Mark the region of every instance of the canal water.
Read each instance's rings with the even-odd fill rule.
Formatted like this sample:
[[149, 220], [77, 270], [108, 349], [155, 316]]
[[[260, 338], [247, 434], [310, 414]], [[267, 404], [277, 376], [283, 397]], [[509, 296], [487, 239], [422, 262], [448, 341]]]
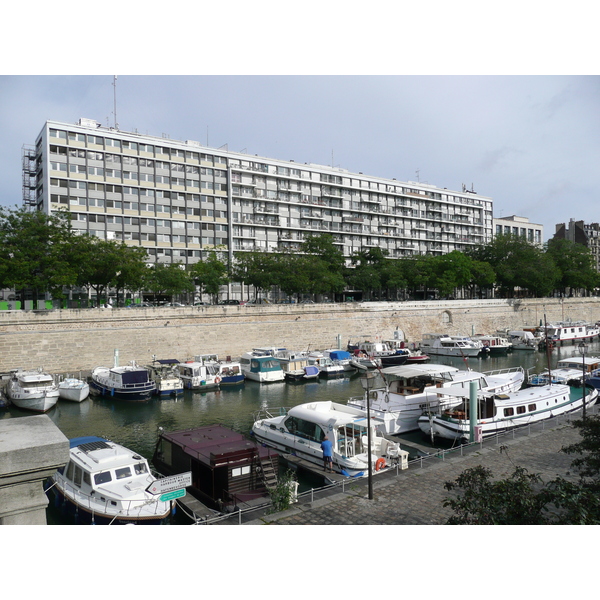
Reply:
[[[151, 460], [160, 427], [168, 432], [215, 424], [220, 424], [245, 434], [249, 434], [256, 413], [264, 408], [274, 412], [280, 407], [290, 407], [307, 402], [328, 400], [345, 404], [350, 397], [363, 395], [360, 375], [353, 374], [331, 379], [322, 378], [314, 382], [260, 384], [249, 380], [240, 386], [205, 392], [187, 390], [177, 399], [154, 399], [146, 403], [128, 403], [105, 397], [91, 397], [79, 404], [61, 400], [46, 414], [68, 438], [87, 435], [101, 436], [123, 445]], [[434, 356], [430, 361], [480, 371], [489, 371], [520, 366], [532, 373], [538, 373], [547, 369], [546, 352], [515, 351], [504, 356], [464, 359]], [[550, 354], [550, 367], [554, 367], [558, 359], [579, 355], [577, 345], [570, 344], [554, 349]], [[33, 414], [13, 406], [0, 410], [0, 419], [24, 417]], [[600, 356], [600, 341], [588, 345], [588, 355]], [[428, 445], [421, 436], [418, 443]]]

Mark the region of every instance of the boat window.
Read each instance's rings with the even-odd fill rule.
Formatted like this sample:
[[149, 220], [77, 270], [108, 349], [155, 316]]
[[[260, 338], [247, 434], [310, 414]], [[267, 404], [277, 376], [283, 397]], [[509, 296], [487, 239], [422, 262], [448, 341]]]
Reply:
[[66, 478], [70, 480], [74, 479], [73, 478], [73, 470], [74, 466], [72, 462], [69, 462], [67, 467]]
[[116, 469], [116, 471], [115, 471], [117, 479], [121, 479], [129, 477], [131, 477], [131, 471], [130, 467], [122, 467], [124, 468]]
[[526, 412], [526, 407], [524, 406], [518, 406], [517, 409], [517, 414], [522, 414]]
[[86, 471], [83, 471], [83, 482], [87, 485], [91, 486], [91, 480], [90, 473]]
[[94, 483], [97, 485], [103, 484], [111, 481], [112, 480], [111, 475], [109, 471], [104, 472], [98, 473], [94, 475]]
[[251, 472], [251, 468], [248, 464], [248, 466], [244, 466], [239, 468], [236, 468], [232, 469], [231, 476], [235, 477], [243, 475], [248, 474]]
[[149, 472], [145, 463], [138, 463], [134, 465], [135, 474], [138, 475], [143, 474]]
[[528, 410], [531, 412], [535, 411], [536, 409], [536, 404], [532, 404], [528, 406]]
[[514, 415], [514, 410], [511, 406], [510, 408], [505, 408], [504, 411], [504, 415], [505, 417]]
[[300, 437], [313, 441], [320, 442], [324, 439], [324, 434], [321, 428], [315, 423], [291, 416], [285, 420], [285, 425], [289, 432]]
[[82, 478], [82, 470], [79, 466], [75, 466], [74, 472], [73, 483], [79, 487], [81, 486]]

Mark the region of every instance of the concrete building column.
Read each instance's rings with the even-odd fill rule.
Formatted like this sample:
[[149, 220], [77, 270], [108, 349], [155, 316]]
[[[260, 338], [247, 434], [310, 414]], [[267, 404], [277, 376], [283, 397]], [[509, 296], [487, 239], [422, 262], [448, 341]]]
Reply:
[[30, 417], [13, 418], [0, 420], [0, 525], [45, 525], [48, 500], [43, 488], [43, 482], [69, 461], [69, 441], [47, 415], [35, 415]]

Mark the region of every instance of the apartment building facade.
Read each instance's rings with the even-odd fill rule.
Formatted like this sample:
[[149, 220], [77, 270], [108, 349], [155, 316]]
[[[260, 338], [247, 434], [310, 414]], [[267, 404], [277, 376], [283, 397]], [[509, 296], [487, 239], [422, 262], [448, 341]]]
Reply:
[[587, 223], [582, 220], [578, 220], [570, 219], [568, 224], [562, 223], [556, 224], [556, 228], [554, 238], [559, 239], [566, 239], [585, 246], [589, 249], [594, 261], [595, 269], [600, 272], [600, 223]]
[[531, 223], [527, 217], [514, 216], [495, 218], [493, 219], [495, 235], [508, 234], [522, 237], [529, 242], [542, 246], [544, 239], [544, 234], [543, 225], [539, 224]]
[[307, 236], [329, 233], [348, 259], [357, 250], [374, 246], [388, 251], [390, 257], [399, 258], [414, 254], [443, 254], [490, 241], [493, 233], [493, 199], [465, 190], [457, 192], [418, 182], [404, 182], [350, 172], [340, 168], [259, 157], [201, 145], [194, 141], [179, 141], [117, 130], [85, 118], [74, 125], [47, 120], [33, 147], [23, 147], [23, 197], [25, 205], [50, 214], [66, 209], [71, 211], [73, 228], [81, 232], [146, 248], [151, 262], [195, 263], [209, 250], [219, 248], [229, 253], [259, 250], [298, 249]]

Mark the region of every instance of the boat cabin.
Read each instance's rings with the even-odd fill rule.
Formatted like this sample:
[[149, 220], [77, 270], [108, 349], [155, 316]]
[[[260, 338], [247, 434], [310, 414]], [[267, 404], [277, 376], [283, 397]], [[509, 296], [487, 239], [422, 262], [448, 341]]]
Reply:
[[268, 489], [275, 484], [279, 465], [279, 455], [275, 450], [264, 447], [236, 432], [220, 425], [214, 425], [168, 433], [161, 432], [152, 461], [154, 467], [165, 476], [175, 475], [184, 472], [192, 472], [192, 485], [187, 491], [207, 505], [220, 511], [255, 500], [268, 497]]

